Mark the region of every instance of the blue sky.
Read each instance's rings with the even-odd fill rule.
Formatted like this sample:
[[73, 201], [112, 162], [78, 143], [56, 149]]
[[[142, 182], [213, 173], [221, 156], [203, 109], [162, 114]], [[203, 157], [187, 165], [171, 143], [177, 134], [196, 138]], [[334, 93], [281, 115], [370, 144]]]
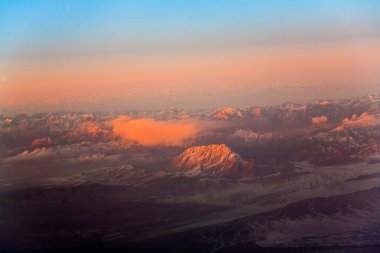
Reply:
[[311, 29], [320, 34], [327, 40], [336, 33], [343, 36], [358, 32], [361, 25], [365, 25], [368, 30], [368, 36], [377, 36], [376, 32], [380, 27], [380, 1], [358, 0], [354, 1], [350, 0], [311, 0], [307, 1], [297, 0], [259, 0], [255, 1], [251, 0], [220, 0], [170, 1], [138, 0], [134, 1], [58, 0], [0, 0], [0, 34], [3, 34], [0, 46], [3, 52], [7, 50], [25, 48], [41, 45], [46, 46], [65, 43], [69, 45], [70, 43], [115, 42], [120, 41], [149, 46], [157, 42], [177, 46], [202, 45], [216, 44], [225, 41], [235, 40], [235, 44], [243, 43], [248, 38], [259, 38], [287, 32], [300, 34]]

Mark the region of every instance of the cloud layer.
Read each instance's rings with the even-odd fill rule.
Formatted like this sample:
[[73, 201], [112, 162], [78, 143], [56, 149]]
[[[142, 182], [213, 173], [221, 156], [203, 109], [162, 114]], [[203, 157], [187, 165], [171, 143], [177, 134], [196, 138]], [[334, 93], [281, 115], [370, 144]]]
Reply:
[[379, 115], [373, 115], [366, 113], [364, 113], [359, 116], [355, 115], [354, 115], [350, 118], [346, 118], [342, 121], [343, 125], [356, 126], [372, 126], [379, 125], [380, 123]]
[[329, 120], [328, 119], [326, 116], [322, 115], [321, 116], [313, 117], [311, 120], [313, 124], [316, 124], [325, 123]]
[[144, 118], [142, 119], [132, 119], [126, 116], [122, 116], [110, 122], [113, 127], [113, 133], [116, 135], [126, 139], [135, 141], [144, 146], [181, 146], [188, 140], [195, 136], [201, 129], [200, 123], [196, 121], [182, 120], [158, 121], [151, 119]]

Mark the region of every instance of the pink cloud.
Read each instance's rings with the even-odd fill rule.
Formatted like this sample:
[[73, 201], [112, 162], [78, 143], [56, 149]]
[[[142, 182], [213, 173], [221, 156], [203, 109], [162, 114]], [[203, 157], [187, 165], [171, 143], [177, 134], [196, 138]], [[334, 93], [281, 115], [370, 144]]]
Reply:
[[122, 138], [135, 141], [142, 145], [149, 146], [156, 146], [160, 145], [167, 146], [180, 146], [190, 139], [194, 137], [202, 130], [203, 126], [201, 126], [200, 121], [194, 120], [180, 120], [158, 121], [146, 118], [140, 119], [132, 119], [126, 116], [122, 116], [110, 122], [110, 123], [113, 128], [113, 134]]
[[359, 116], [355, 115], [354, 115], [350, 118], [345, 118], [342, 122], [343, 125], [356, 126], [372, 126], [379, 125], [380, 123], [379, 115], [373, 115], [366, 113], [364, 113]]
[[312, 123], [315, 124], [325, 123], [329, 120], [328, 119], [326, 116], [322, 115], [321, 116], [313, 117], [311, 120]]

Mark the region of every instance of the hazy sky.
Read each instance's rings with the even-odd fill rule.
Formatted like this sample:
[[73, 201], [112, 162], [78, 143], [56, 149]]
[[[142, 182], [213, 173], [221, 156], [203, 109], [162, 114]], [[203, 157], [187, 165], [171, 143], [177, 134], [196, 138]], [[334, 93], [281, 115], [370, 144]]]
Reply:
[[294, 101], [351, 96], [376, 93], [380, 93], [380, 1], [358, 0], [313, 0], [230, 0], [156, 1], [138, 0], [134, 1], [36, 0], [0, 0], [0, 112], [30, 112], [52, 110], [120, 110], [126, 108], [148, 108], [152, 109], [170, 107], [199, 108], [229, 105], [244, 106], [281, 103], [290, 100]]

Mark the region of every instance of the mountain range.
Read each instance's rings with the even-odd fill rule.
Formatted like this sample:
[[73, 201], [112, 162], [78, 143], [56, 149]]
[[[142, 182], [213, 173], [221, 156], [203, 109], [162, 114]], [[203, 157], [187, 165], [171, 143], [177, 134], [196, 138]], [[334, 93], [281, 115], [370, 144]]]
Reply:
[[[289, 102], [276, 106], [257, 106], [246, 108], [229, 107], [212, 110], [189, 111], [178, 109], [155, 111], [130, 111], [89, 113], [73, 112], [41, 113], [30, 115], [0, 116], [0, 212], [5, 215], [0, 218], [0, 248], [6, 250], [38, 250], [45, 246], [47, 250], [67, 249], [74, 250], [84, 243], [91, 249], [103, 248], [111, 250], [115, 247], [138, 252], [166, 251], [171, 252], [234, 252], [238, 251], [261, 252], [284, 252], [288, 249], [295, 249], [299, 252], [316, 252], [328, 249], [335, 253], [354, 248], [372, 253], [380, 243], [379, 223], [380, 145], [380, 95], [373, 95], [336, 100], [326, 100], [303, 104]], [[148, 132], [155, 138], [162, 133], [176, 142], [148, 141], [135, 137]], [[115, 122], [120, 123], [119, 128], [123, 131], [115, 132]]]

